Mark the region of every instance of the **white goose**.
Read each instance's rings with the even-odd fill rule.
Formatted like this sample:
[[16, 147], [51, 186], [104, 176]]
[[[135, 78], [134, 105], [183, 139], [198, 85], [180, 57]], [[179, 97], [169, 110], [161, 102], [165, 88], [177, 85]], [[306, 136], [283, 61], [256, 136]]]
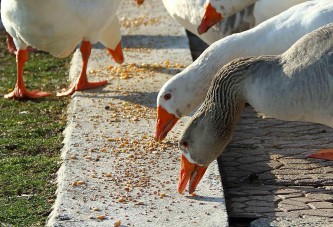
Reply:
[[38, 98], [50, 95], [50, 92], [28, 91], [25, 87], [23, 79], [23, 67], [28, 58], [27, 47], [29, 45], [48, 52], [57, 57], [64, 57], [69, 55], [82, 40], [81, 49], [83, 63], [82, 72], [76, 83], [72, 85], [65, 91], [57, 94], [59, 96], [63, 96], [72, 94], [76, 91], [97, 87], [106, 84], [108, 81], [92, 82], [88, 82], [86, 72], [87, 65], [91, 50], [91, 44], [95, 43], [99, 41], [105, 46], [116, 62], [121, 63], [124, 61], [120, 41], [121, 37], [120, 30], [120, 25], [118, 19], [115, 15], [121, 0], [101, 0], [97, 1], [89, 0], [58, 0], [54, 1], [46, 0], [41, 1], [37, 0], [1, 0], [1, 15], [3, 24], [6, 30], [13, 38], [17, 51], [17, 83], [14, 90], [4, 97], [17, 99], [26, 98]]
[[[233, 131], [245, 104], [248, 103], [261, 113], [281, 120], [314, 122], [333, 127], [333, 22], [316, 30], [302, 38], [283, 54], [266, 56], [241, 58], [233, 61], [223, 67], [214, 77], [204, 102], [188, 123], [179, 140], [179, 146], [182, 151], [182, 172], [178, 188], [179, 192], [183, 192], [189, 179], [193, 178], [190, 183], [190, 194], [194, 191], [197, 184], [200, 180], [208, 165], [220, 155], [231, 140]], [[333, 160], [333, 149], [326, 149], [310, 156]], [[201, 174], [194, 174], [196, 172]]]
[[162, 0], [165, 7], [169, 14], [179, 23], [185, 28], [202, 39], [202, 40], [208, 44], [212, 44], [213, 42], [233, 33], [243, 31], [248, 29], [254, 26], [253, 9], [253, 5], [250, 4], [253, 3], [257, 0], [245, 0], [247, 1], [239, 0], [234, 1], [226, 0], [222, 1], [228, 2], [232, 2], [232, 5], [228, 5], [223, 11], [225, 20], [219, 23], [207, 32], [199, 36], [198, 27], [204, 14], [204, 11], [207, 4], [205, 0]]
[[[280, 13], [297, 4], [307, 1], [308, 0], [281, 0], [277, 1], [273, 0], [258, 0], [255, 4], [253, 15], [256, 25]], [[205, 12], [200, 24], [198, 27], [198, 34], [202, 34], [206, 32], [213, 26], [224, 19], [225, 10], [224, 8], [228, 2], [232, 2], [233, 1], [219, 0], [208, 0], [208, 3], [205, 9]]]
[[185, 28], [198, 36], [209, 45], [218, 40], [226, 36], [237, 32], [241, 32], [247, 30], [287, 9], [292, 6], [307, 0], [283, 0], [279, 1], [265, 0], [198, 0], [163, 0], [163, 4], [170, 15]]
[[278, 15], [245, 32], [234, 34], [226, 37], [216, 42], [207, 48], [201, 56], [188, 67], [165, 83], [158, 94], [157, 101], [157, 109], [158, 115], [157, 119], [155, 139], [159, 141], [164, 139], [178, 119], [193, 112], [203, 101], [207, 93], [208, 88], [215, 73], [224, 65], [237, 57], [250, 56], [256, 56], [266, 54], [281, 54], [300, 38], [306, 34], [320, 27], [333, 21], [333, 1], [329, 0], [319, 0], [315, 1], [310, 1], [297, 5]]

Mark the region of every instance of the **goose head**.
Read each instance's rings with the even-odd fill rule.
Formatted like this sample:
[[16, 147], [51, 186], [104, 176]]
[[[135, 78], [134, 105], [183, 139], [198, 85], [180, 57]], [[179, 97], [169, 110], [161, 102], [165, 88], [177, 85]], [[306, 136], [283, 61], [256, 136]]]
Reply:
[[200, 24], [197, 30], [200, 35], [208, 31], [209, 27], [210, 28], [219, 22], [223, 19], [223, 16], [221, 12], [220, 13], [220, 9], [223, 9], [223, 7], [219, 2], [218, 0], [208, 0], [205, 8], [205, 12]]
[[177, 100], [178, 94], [177, 95], [178, 91], [177, 89], [165, 89], [165, 86], [163, 86], [159, 93], [157, 97], [157, 114], [156, 129], [154, 139], [157, 141], [161, 141], [165, 138], [167, 134], [181, 117], [182, 114], [177, 106], [178, 102], [174, 101]]
[[178, 192], [182, 193], [185, 189], [188, 181], [189, 183], [189, 194], [193, 193], [210, 163], [214, 161], [223, 151], [232, 138], [233, 124], [229, 124], [228, 120], [222, 116], [222, 123], [220, 116], [213, 115], [214, 111], [201, 111], [204, 103], [193, 118], [188, 123], [179, 140], [179, 147], [182, 153], [180, 176], [178, 184]]
[[243, 79], [238, 79], [243, 72], [243, 69], [239, 69], [233, 65], [234, 61], [224, 67], [216, 74], [208, 91], [206, 98], [200, 107], [194, 115], [188, 122], [179, 139], [179, 147], [182, 153], [181, 168], [180, 177], [178, 185], [178, 192], [183, 192], [189, 180], [189, 192], [192, 193], [201, 179], [210, 163], [217, 159], [231, 140], [234, 129], [237, 122], [244, 107], [245, 101], [242, 91], [243, 83]]
[[164, 84], [159, 93], [157, 97], [157, 116], [155, 137], [154, 137], [156, 141], [162, 141], [180, 118], [189, 114], [202, 103], [203, 100], [202, 95], [195, 91], [197, 88], [202, 92], [208, 92], [204, 89], [201, 90], [199, 82], [195, 88], [191, 85], [195, 84], [191, 79], [185, 76], [180, 76], [185, 74], [191, 76], [195, 77], [193, 73], [188, 73], [194, 68], [190, 66], [186, 69], [172, 78]]

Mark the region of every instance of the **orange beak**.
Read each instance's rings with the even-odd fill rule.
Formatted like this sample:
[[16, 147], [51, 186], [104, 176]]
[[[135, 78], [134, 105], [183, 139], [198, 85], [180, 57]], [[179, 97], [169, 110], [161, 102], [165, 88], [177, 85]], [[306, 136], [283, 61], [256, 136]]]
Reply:
[[331, 160], [333, 161], [333, 149], [322, 149], [324, 150], [320, 150], [315, 153], [305, 156], [308, 158], [314, 158], [318, 159]]
[[178, 120], [180, 118], [178, 118], [174, 115], [169, 113], [163, 108], [160, 106], [158, 106], [157, 109], [157, 115], [156, 130], [155, 135], [154, 137], [155, 141], [161, 141], [166, 137], [167, 133], [171, 130]]
[[109, 48], [107, 48], [108, 51], [115, 61], [116, 62], [119, 64], [123, 63], [124, 59], [124, 58], [123, 54], [122, 49], [120, 41], [119, 43], [116, 47], [115, 50], [113, 50]]
[[213, 6], [209, 3], [206, 8], [206, 9], [205, 13], [197, 30], [200, 35], [208, 31], [209, 29], [210, 28], [219, 22], [223, 19], [223, 16], [219, 13], [216, 10]]
[[141, 5], [144, 1], [145, 0], [135, 0], [137, 4], [137, 5]]
[[189, 182], [189, 194], [192, 194], [195, 190], [197, 186], [204, 174], [207, 169], [208, 168], [204, 166], [200, 166], [189, 162], [184, 155], [181, 155], [181, 165], [180, 176], [177, 189], [180, 194], [184, 192], [185, 189], [188, 182]]

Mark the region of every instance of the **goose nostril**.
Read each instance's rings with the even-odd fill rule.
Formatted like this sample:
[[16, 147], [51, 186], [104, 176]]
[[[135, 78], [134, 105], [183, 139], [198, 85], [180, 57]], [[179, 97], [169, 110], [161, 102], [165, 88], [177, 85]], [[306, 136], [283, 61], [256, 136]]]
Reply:
[[182, 148], [187, 149], [188, 147], [188, 142], [186, 141], [182, 141], [180, 145], [181, 145]]

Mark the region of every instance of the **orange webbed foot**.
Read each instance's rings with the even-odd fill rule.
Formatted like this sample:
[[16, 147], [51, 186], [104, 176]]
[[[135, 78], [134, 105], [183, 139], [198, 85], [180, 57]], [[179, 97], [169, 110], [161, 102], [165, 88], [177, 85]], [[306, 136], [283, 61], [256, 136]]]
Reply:
[[15, 87], [15, 89], [11, 92], [8, 94], [4, 95], [4, 98], [11, 99], [18, 99], [16, 100], [22, 99], [36, 99], [45, 97], [50, 96], [53, 94], [49, 92], [44, 92], [36, 90], [30, 91], [26, 90], [25, 88], [21, 88]]
[[316, 152], [312, 154], [306, 156], [306, 158], [314, 158], [318, 159], [331, 160], [333, 161], [333, 148], [331, 149], [323, 149]]
[[71, 95], [75, 93], [75, 91], [81, 91], [83, 90], [96, 88], [104, 85], [108, 83], [107, 79], [102, 81], [94, 82], [83, 82], [71, 85], [69, 88], [65, 89], [62, 91], [57, 93], [57, 96], [67, 96]]
[[108, 81], [106, 80], [95, 82], [88, 82], [86, 71], [87, 71], [88, 61], [89, 57], [91, 53], [91, 47], [92, 49], [90, 42], [86, 41], [82, 41], [82, 43], [80, 49], [82, 57], [82, 68], [81, 73], [75, 84], [73, 84], [68, 88], [62, 91], [57, 93], [57, 96], [68, 96], [74, 94], [75, 91], [80, 91], [88, 89], [96, 88], [104, 85], [108, 83]]

